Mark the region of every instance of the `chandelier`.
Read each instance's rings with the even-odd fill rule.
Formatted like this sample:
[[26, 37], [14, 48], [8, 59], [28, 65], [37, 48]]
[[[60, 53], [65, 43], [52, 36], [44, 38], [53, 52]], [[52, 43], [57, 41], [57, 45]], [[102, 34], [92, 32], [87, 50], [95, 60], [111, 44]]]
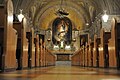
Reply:
[[20, 14], [18, 16], [18, 20], [21, 22], [24, 17], [24, 14], [23, 16], [22, 11], [24, 10], [20, 9]]
[[103, 21], [106, 22], [108, 21], [109, 16], [107, 15], [107, 11], [105, 9], [104, 14], [102, 17]]
[[61, 0], [61, 4], [59, 9], [57, 10], [55, 14], [61, 18], [65, 17], [69, 15], [69, 13], [62, 8], [63, 0]]

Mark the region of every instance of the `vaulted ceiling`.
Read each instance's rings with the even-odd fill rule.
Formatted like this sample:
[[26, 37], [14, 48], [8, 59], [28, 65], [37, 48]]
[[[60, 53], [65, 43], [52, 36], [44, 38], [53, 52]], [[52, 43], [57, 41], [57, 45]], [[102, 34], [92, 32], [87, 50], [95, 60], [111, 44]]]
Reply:
[[[67, 16], [72, 22], [73, 28], [75, 27], [79, 30], [90, 27], [85, 25], [87, 23], [89, 23], [91, 25], [93, 21], [94, 21], [96, 16], [100, 13], [103, 13], [104, 10], [107, 10], [107, 13], [111, 15], [119, 15], [120, 13], [120, 4], [119, 6], [120, 0], [17, 0], [13, 0], [14, 8], [14, 14], [19, 14], [19, 9], [23, 9], [23, 13], [31, 18], [32, 22], [34, 27], [36, 27], [40, 29], [47, 29], [47, 28], [52, 26], [52, 22], [59, 16], [55, 15], [56, 11], [62, 6], [63, 9], [69, 13], [69, 15]], [[4, 4], [4, 0], [0, 0], [1, 5], [3, 2]], [[62, 1], [62, 5], [61, 2]]]

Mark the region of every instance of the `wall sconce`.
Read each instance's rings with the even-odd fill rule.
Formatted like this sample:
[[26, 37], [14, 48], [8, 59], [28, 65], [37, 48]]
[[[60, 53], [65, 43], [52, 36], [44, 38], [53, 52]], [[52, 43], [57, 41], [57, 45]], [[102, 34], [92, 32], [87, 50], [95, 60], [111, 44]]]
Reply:
[[70, 45], [66, 45], [65, 48], [65, 50], [71, 50], [71, 46]]
[[89, 23], [86, 23], [86, 26], [89, 26]]
[[47, 41], [50, 42], [51, 40], [50, 36], [51, 38], [51, 28], [48, 28], [47, 30], [48, 34], [48, 38]]
[[22, 9], [20, 9], [20, 14], [18, 16], [19, 21], [21, 22], [24, 17], [24, 15], [22, 13]]
[[75, 37], [72, 41], [75, 42], [76, 42], [76, 41]]
[[77, 32], [79, 36], [79, 29], [78, 31], [75, 27], [73, 30], [74, 34], [73, 36], [75, 37], [71, 40], [74, 42], [76, 42], [76, 36], [77, 38], [76, 33]]
[[48, 38], [47, 41], [50, 42], [51, 40], [52, 39]]
[[102, 17], [103, 21], [106, 22], [107, 22], [109, 17], [106, 13], [107, 11], [105, 9], [104, 14]]
[[53, 48], [55, 50], [59, 50], [59, 45], [54, 45]]

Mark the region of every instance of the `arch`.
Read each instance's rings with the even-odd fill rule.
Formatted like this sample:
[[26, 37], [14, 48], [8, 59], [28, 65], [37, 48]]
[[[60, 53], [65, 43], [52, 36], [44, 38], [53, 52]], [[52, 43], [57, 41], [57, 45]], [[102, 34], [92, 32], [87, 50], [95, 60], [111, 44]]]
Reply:
[[[34, 25], [40, 26], [41, 29], [43, 27], [42, 23], [44, 24], [44, 26], [45, 28], [43, 29], [47, 29], [48, 24], [48, 20], [49, 21], [50, 21], [54, 18], [56, 18], [55, 14], [54, 16], [55, 10], [56, 8], [56, 11], [59, 7], [59, 1], [54, 1], [56, 2], [50, 2], [45, 5], [42, 6], [42, 8], [37, 9], [35, 14], [33, 22], [34, 20]], [[67, 9], [69, 13], [70, 10], [70, 15], [68, 16], [72, 21], [72, 23], [73, 21], [75, 25], [76, 24], [80, 26], [79, 30], [80, 29], [82, 29], [84, 25], [82, 25], [86, 23], [85, 20], [87, 20], [85, 19], [90, 20], [89, 18], [91, 17], [87, 17], [90, 15], [83, 17], [83, 15], [87, 15], [88, 14], [84, 9], [81, 4], [76, 5], [76, 3], [74, 2], [68, 1], [66, 5], [64, 3], [63, 6], [65, 9], [66, 11]], [[45, 18], [47, 22], [46, 22], [47, 24], [46, 24], [42, 22], [45, 22], [45, 21], [42, 20], [45, 20]], [[72, 16], [76, 16], [77, 14], [77, 17], [76, 18]], [[50, 12], [51, 13], [48, 12], [49, 10]]]

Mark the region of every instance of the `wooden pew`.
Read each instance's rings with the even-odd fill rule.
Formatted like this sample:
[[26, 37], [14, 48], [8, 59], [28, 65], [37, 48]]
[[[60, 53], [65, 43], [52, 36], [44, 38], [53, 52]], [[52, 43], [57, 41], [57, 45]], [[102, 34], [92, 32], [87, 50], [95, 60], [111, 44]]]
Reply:
[[89, 53], [90, 55], [90, 47], [89, 49], [90, 46], [88, 41], [87, 47], [88, 51], [87, 56], [87, 67], [91, 66], [90, 65], [89, 62], [90, 64], [90, 58], [89, 60], [90, 56]]
[[77, 51], [73, 54], [71, 58], [72, 60], [72, 65], [75, 66], [80, 66], [80, 55], [79, 50]]
[[55, 64], [55, 55], [52, 54], [50, 50], [46, 49], [46, 54], [45, 58], [46, 62], [46, 66], [54, 66]]
[[39, 41], [40, 39], [40, 66], [43, 67], [45, 66], [45, 46], [44, 39], [44, 35], [39, 34], [41, 35], [39, 35], [40, 37]]
[[46, 55], [46, 51], [45, 42], [43, 42], [43, 52], [42, 57], [43, 65], [42, 63], [43, 67], [46, 66], [46, 60], [45, 59]]
[[14, 22], [13, 25], [15, 29], [16, 29], [18, 34], [17, 45], [16, 56], [18, 68], [17, 66], [18, 71], [19, 70], [23, 68], [27, 68], [28, 66], [28, 42], [26, 41], [28, 41], [26, 37], [26, 33], [25, 26], [26, 28], [25, 24], [24, 26], [25, 20], [24, 18], [22, 22]]
[[31, 55], [32, 65], [31, 63], [32, 67], [35, 67], [35, 50], [34, 37], [35, 37], [34, 34], [34, 29], [31, 29], [32, 36], [30, 37], [32, 38], [31, 41], [32, 45], [31, 43], [32, 56]]
[[94, 42], [92, 41], [90, 41], [89, 46], [89, 53], [88, 58], [89, 56], [88, 60], [89, 58], [88, 62], [89, 60], [89, 67], [93, 67], [93, 54]]
[[99, 50], [100, 38], [97, 37], [97, 35], [94, 35], [94, 47], [93, 51], [94, 49], [93, 54], [93, 67], [99, 67], [99, 51], [98, 48]]
[[42, 39], [40, 39], [41, 43], [40, 48], [40, 67], [45, 67], [46, 65], [46, 59], [45, 61], [46, 54], [45, 56], [46, 50], [45, 45]]
[[81, 46], [79, 53], [79, 59], [80, 57], [79, 63], [80, 61], [80, 66], [83, 67], [84, 65], [84, 52], [82, 47]]
[[39, 55], [40, 53], [39, 58], [39, 63], [40, 61], [39, 66], [42, 66], [42, 55], [43, 49], [42, 44], [42, 40], [43, 39], [39, 38], [40, 46], [39, 44], [40, 51]]
[[31, 68], [35, 67], [35, 50], [34, 37], [34, 31], [31, 27], [31, 30], [28, 32], [26, 32], [28, 41], [28, 67]]
[[16, 51], [17, 37], [17, 33], [15, 29], [13, 27], [13, 4], [11, 0], [6, 0], [4, 5], [0, 5], [0, 70], [3, 71], [9, 70], [11, 69], [15, 69], [16, 67]]
[[82, 66], [86, 67], [85, 66], [85, 61], [86, 63], [85, 58], [86, 57], [85, 50], [85, 45], [82, 45], [81, 48], [82, 54], [81, 52], [82, 60]]
[[44, 65], [44, 50], [45, 52], [43, 44], [43, 40], [41, 38], [40, 42], [41, 40], [40, 51], [40, 66], [43, 67]]
[[120, 29], [119, 26], [120, 28], [120, 23], [117, 23], [116, 19], [114, 19], [112, 20], [111, 33], [111, 39], [109, 39], [108, 47], [110, 48], [108, 48], [109, 52], [109, 67], [112, 68], [116, 68], [120, 69], [120, 52], [119, 54], [120, 50], [120, 31], [119, 33]]
[[39, 67], [39, 35], [37, 33], [35, 38], [34, 38], [35, 50], [35, 67]]
[[82, 63], [81, 61], [81, 66], [88, 66], [88, 52], [89, 48], [88, 50], [88, 46], [87, 42], [88, 44], [89, 34], [83, 34], [81, 35], [80, 36], [80, 42], [81, 54], [79, 54], [83, 57], [81, 57]]
[[89, 66], [88, 65], [88, 59], [89, 47], [88, 43], [86, 43], [85, 50], [85, 67]]
[[109, 32], [104, 32], [104, 29], [101, 29], [100, 38], [101, 38], [101, 42], [99, 43], [101, 43], [99, 49], [99, 67], [108, 68], [109, 66], [109, 60], [108, 47], [108, 41], [111, 37], [111, 33]]
[[89, 45], [89, 49], [88, 58], [88, 65], [89, 67], [93, 67], [93, 53], [94, 43], [93, 40], [92, 42], [90, 38], [88, 44]]

